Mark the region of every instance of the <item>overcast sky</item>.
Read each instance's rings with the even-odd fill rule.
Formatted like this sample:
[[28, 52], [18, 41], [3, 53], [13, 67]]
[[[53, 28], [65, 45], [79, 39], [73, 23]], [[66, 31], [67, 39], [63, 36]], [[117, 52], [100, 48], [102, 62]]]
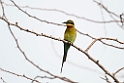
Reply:
[[[18, 40], [20, 46], [25, 53], [27, 57], [43, 69], [48, 71], [56, 75], [66, 77], [74, 81], [81, 83], [106, 83], [106, 81], [100, 78], [105, 76], [104, 72], [95, 64], [90, 60], [86, 56], [86, 55], [82, 53], [73, 47], [69, 48], [67, 60], [64, 64], [63, 71], [64, 72], [60, 73], [61, 64], [63, 56], [63, 44], [62, 42], [36, 35], [23, 31], [22, 31], [16, 27], [10, 27]], [[87, 34], [91, 35], [96, 38], [103, 37], [116, 38], [120, 41], [124, 41], [124, 30], [115, 23], [97, 23], [86, 21], [87, 20], [77, 18], [73, 16], [69, 16], [63, 13], [55, 11], [37, 10], [30, 9], [26, 8], [22, 8], [28, 13], [41, 19], [56, 23], [63, 24], [61, 23], [71, 18], [75, 23], [75, 27], [80, 31]], [[98, 21], [107, 20], [113, 20], [110, 16], [105, 10], [100, 8], [93, 0], [22, 0], [14, 0], [15, 3], [20, 6], [28, 6], [40, 8], [52, 9], [56, 9], [64, 11], [68, 13]], [[48, 75], [40, 71], [26, 60], [22, 54], [18, 49], [14, 40], [10, 33], [6, 23], [0, 19], [0, 67], [4, 69], [12, 71], [19, 74], [24, 74], [32, 78], [38, 75], [41, 76]], [[63, 39], [64, 32], [67, 27], [59, 26], [38, 21], [29, 17], [16, 8], [16, 7], [4, 5], [5, 9], [5, 13], [9, 21], [14, 23], [18, 21], [18, 24], [24, 28], [34, 31], [38, 33], [43, 33], [48, 35], [52, 35], [54, 37]], [[115, 72], [115, 71], [124, 66], [124, 50], [111, 47], [103, 44], [99, 42], [96, 42], [89, 51], [89, 53], [93, 58], [97, 60], [111, 73]], [[101, 0], [104, 5], [110, 10], [114, 12], [118, 15], [122, 14], [124, 11], [124, 0]], [[24, 78], [19, 77], [0, 71], [0, 77], [3, 77], [7, 83], [30, 83], [31, 81]], [[84, 35], [78, 33], [76, 40], [74, 44], [84, 50], [86, 49], [89, 44], [94, 40]], [[57, 79], [53, 80], [45, 79], [37, 79], [44, 83], [65, 83], [65, 82]], [[117, 74], [118, 79], [124, 81], [124, 70]], [[124, 46], [112, 41], [106, 41], [107, 43], [115, 45], [122, 47]], [[1, 0], [4, 2], [9, 4], [13, 4], [10, 0]], [[2, 10], [0, 6], [0, 17], [2, 14]], [[3, 83], [1, 79], [0, 83]], [[120, 18], [115, 18], [118, 20]]]

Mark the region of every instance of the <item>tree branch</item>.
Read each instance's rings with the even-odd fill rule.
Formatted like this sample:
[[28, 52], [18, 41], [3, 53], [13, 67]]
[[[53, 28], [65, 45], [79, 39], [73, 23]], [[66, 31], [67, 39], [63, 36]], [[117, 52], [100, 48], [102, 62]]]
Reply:
[[114, 76], [119, 72], [124, 69], [124, 67], [123, 67], [119, 69], [114, 73], [113, 74]]
[[[101, 65], [98, 60], [96, 60], [92, 57], [85, 51], [78, 47], [73, 44], [71, 44], [71, 43], [64, 40], [62, 40], [59, 38], [57, 38], [50, 36], [47, 35], [42, 33], [40, 34], [37, 33], [33, 31], [31, 31], [27, 29], [25, 29], [19, 26], [18, 23], [14, 24], [11, 23], [11, 24], [8, 22], [7, 21], [8, 25], [12, 25], [17, 27], [22, 30], [28, 32], [35, 34], [37, 36], [42, 36], [56, 40], [61, 41], [65, 43], [69, 43], [70, 44], [77, 49], [83, 53], [93, 62], [98, 66], [107, 74], [112, 78], [114, 78], [112, 79], [116, 81], [115, 82], [119, 83], [118, 79], [115, 77]], [[56, 76], [47, 71], [42, 69], [37, 65], [35, 64], [27, 58], [25, 54], [21, 49], [18, 44], [18, 42], [16, 38], [15, 40], [17, 44], [17, 46], [24, 56], [26, 60], [27, 60], [36, 67], [42, 71], [47, 73], [51, 75], [51, 76], [55, 76], [56, 78]], [[59, 79], [65, 80], [65, 78], [63, 79], [63, 77], [58, 77]], [[108, 38], [100, 38], [103, 39], [110, 39]], [[113, 40], [116, 41], [118, 40]], [[70, 81], [69, 78], [68, 80]], [[67, 80], [67, 79], [66, 78], [66, 80]]]
[[7, 83], [2, 77], [0, 79], [4, 82], [2, 83]]
[[[119, 20], [114, 20], [102, 21], [98, 21], [87, 18], [75, 15], [76, 14], [71, 14], [61, 10], [56, 9], [52, 9], [40, 8], [35, 8], [28, 6], [19, 6], [12, 0], [10, 0], [14, 5], [15, 6], [21, 11], [26, 14], [30, 17], [34, 18], [42, 22], [45, 22], [49, 24], [62, 25], [60, 24], [51, 22], [45, 21], [47, 20], [42, 20], [36, 17], [31, 15], [25, 11], [20, 8], [27, 8], [41, 10], [50, 11], [54, 11], [62, 13], [66, 15], [72, 16], [80, 19], [83, 19], [90, 22], [97, 23], [112, 23], [117, 22], [117, 23], [121, 21]], [[10, 4], [8, 5], [7, 3], [6, 5], [10, 6], [14, 6]]]
[[[46, 73], [52, 76], [62, 80], [65, 81], [72, 83], [77, 83], [79, 82], [75, 82], [65, 77], [61, 77], [53, 74], [48, 71], [45, 70], [40, 67], [28, 58], [25, 53], [21, 48], [19, 45], [18, 41], [12, 31], [10, 27], [10, 24], [8, 22], [8, 26], [9, 30], [13, 37], [16, 43], [17, 47], [22, 54], [23, 54], [25, 59], [37, 68], [41, 71]], [[44, 34], [41, 34], [41, 36], [43, 36], [54, 39], [56, 38], [52, 37], [51, 37]], [[37, 33], [32, 31], [31, 31], [27, 29], [26, 31], [28, 32], [28, 31], [33, 33]], [[19, 27], [17, 23], [15, 24]], [[37, 36], [38, 36], [38, 35], [37, 34]], [[57, 38], [56, 39], [57, 41]]]
[[37, 80], [31, 78], [23, 74], [23, 75], [15, 73], [16, 72], [9, 71], [2, 68], [0, 68], [0, 70], [14, 75], [18, 76], [23, 77], [32, 81], [34, 81], [38, 83], [42, 83]]

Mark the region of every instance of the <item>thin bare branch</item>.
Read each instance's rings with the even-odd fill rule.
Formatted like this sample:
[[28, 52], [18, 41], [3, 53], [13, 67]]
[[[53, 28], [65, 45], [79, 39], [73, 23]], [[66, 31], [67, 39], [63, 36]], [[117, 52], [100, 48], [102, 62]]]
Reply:
[[[60, 25], [61, 27], [61, 24], [51, 22], [45, 21], [47, 20], [42, 20], [36, 17], [31, 15], [25, 11], [20, 8], [27, 8], [41, 10], [50, 11], [54, 11], [62, 13], [66, 15], [72, 16], [80, 19], [83, 19], [90, 22], [97, 23], [112, 23], [117, 22], [117, 23], [121, 21], [119, 20], [114, 20], [102, 21], [98, 21], [87, 18], [75, 15], [76, 14], [71, 14], [61, 10], [57, 9], [53, 9], [41, 8], [35, 8], [28, 6], [19, 6], [12, 0], [10, 0], [14, 5], [15, 6], [21, 11], [26, 14], [30, 17], [34, 18], [42, 22], [45, 22], [49, 24]], [[5, 4], [8, 6], [14, 6], [11, 4]]]
[[[116, 14], [117, 14], [109, 10], [108, 8], [103, 5], [101, 2], [98, 2], [96, 0], [93, 0], [94, 2], [97, 3], [98, 5], [101, 6], [101, 8], [103, 8], [110, 16], [113, 20], [117, 20], [114, 18], [117, 17], [117, 18], [120, 18], [119, 15]], [[119, 22], [116, 22], [116, 24], [123, 29], [123, 27], [119, 24]], [[114, 16], [116, 16], [114, 17]]]
[[114, 46], [116, 45], [108, 44], [106, 43], [101, 40], [99, 41], [101, 42], [105, 45], [112, 47], [119, 49], [124, 49], [124, 47]]
[[[10, 27], [10, 26], [14, 26], [19, 28], [21, 30], [35, 34], [37, 36], [42, 36], [56, 40], [61, 41], [65, 43], [66, 43], [70, 44], [78, 50], [85, 54], [89, 59], [93, 62], [102, 70], [109, 76], [117, 83], [119, 83], [119, 80], [112, 74], [101, 64], [100, 65], [99, 60], [97, 60], [90, 56], [87, 51], [88, 51], [91, 47], [96, 41], [88, 48], [88, 50], [85, 50], [85, 51], [73, 44], [72, 44], [69, 42], [62, 40], [59, 38], [57, 38], [50, 36], [47, 35], [42, 33], [40, 34], [39, 34], [36, 32], [31, 30], [25, 29], [18, 25], [18, 23], [11, 23], [7, 20], [4, 18], [0, 17], [0, 19], [4, 20], [8, 25], [8, 29], [9, 27], [10, 32], [12, 35], [16, 43], [17, 47], [24, 56], [26, 60], [36, 67], [40, 70], [56, 78], [58, 78], [65, 81], [72, 83], [76, 83], [78, 82], [74, 82], [67, 78], [63, 77], [57, 76], [53, 74], [48, 71], [44, 70], [37, 65], [29, 59], [27, 57], [25, 53], [20, 47], [18, 41], [12, 31]], [[104, 40], [105, 39], [106, 40], [110, 40], [120, 43], [120, 44], [124, 44], [124, 42], [120, 42], [119, 40], [111, 38], [100, 38], [96, 39], [95, 37], [96, 40], [100, 39], [98, 40]], [[28, 13], [20, 9], [18, 9], [27, 14], [28, 14]], [[28, 79], [24, 74], [23, 77], [26, 77]], [[18, 6], [16, 4], [13, 5]], [[31, 17], [30, 14], [29, 17]], [[11, 1], [14, 3], [12, 0]], [[39, 19], [38, 17], [37, 20]], [[10, 73], [13, 74], [15, 73]], [[21, 74], [20, 76], [22, 76]]]
[[82, 32], [76, 29], [78, 33], [79, 33], [83, 35], [85, 35], [92, 39], [96, 39], [95, 38], [88, 34]]
[[0, 79], [4, 82], [2, 83], [7, 83], [2, 77]]
[[124, 69], [124, 67], [123, 67], [119, 69], [114, 73], [113, 72], [114, 77], [116, 74]]
[[[101, 40], [97, 40], [99, 41], [105, 45], [109, 46], [120, 49], [124, 49], [124, 47], [121, 47], [110, 44], [108, 44], [105, 42]], [[85, 35], [92, 39], [98, 39], [88, 34], [86, 34], [78, 30], [77, 31], [77, 32], [83, 35]], [[111, 40], [109, 39], [116, 41], [118, 40], [117, 39], [113, 39], [109, 38], [111, 39], [107, 38], [106, 40]], [[118, 41], [118, 43], [123, 44], [124, 44], [124, 42], [122, 42]]]
[[[64, 25], [56, 23], [51, 22], [44, 20], [42, 20], [36, 17], [29, 14], [20, 8], [14, 1], [10, 0], [19, 10], [26, 14], [30, 17], [34, 18], [42, 22], [45, 22], [49, 24], [54, 24], [60, 26], [64, 26]], [[120, 49], [124, 49], [124, 47], [120, 47], [109, 44], [106, 43], [100, 40], [100, 42], [101, 42], [106, 45], [116, 48]], [[91, 36], [87, 34], [83, 34], [84, 35], [91, 37], [89, 38], [96, 39]], [[78, 29], [77, 31], [82, 34]]]
[[88, 51], [93, 45], [97, 40], [100, 40], [96, 38], [97, 39], [93, 39], [95, 40], [87, 47], [85, 51], [88, 52]]
[[41, 22], [46, 22], [44, 23], [52, 24], [60, 26], [65, 26], [62, 24], [60, 24], [52, 22], [46, 21], [48, 20], [43, 20], [35, 16], [33, 16], [20, 8], [13, 0], [10, 0], [18, 9], [30, 17], [35, 19]]
[[105, 39], [106, 40], [110, 40], [115, 41], [121, 44], [124, 44], [124, 42], [119, 41], [118, 39], [112, 38], [106, 38], [102, 37], [99, 39], [104, 40]]
[[[56, 37], [48, 36], [48, 35], [43, 34], [43, 33], [39, 34], [33, 31], [30, 31], [31, 30], [25, 29], [19, 26], [16, 22], [16, 25], [15, 24], [11, 24], [8, 22], [8, 24], [16, 26], [16, 27], [20, 28], [22, 30], [26, 31], [26, 32], [29, 32], [34, 34], [38, 36], [44, 36], [44, 37], [51, 38], [51, 39], [58, 40], [58, 41], [61, 41], [65, 43], [68, 43], [71, 44], [74, 47], [83, 53], [93, 62], [94, 62], [96, 65], [99, 66], [101, 70], [102, 69], [106, 74], [109, 75], [110, 77], [113, 78], [113, 80], [115, 80], [116, 83], [119, 83], [118, 79], [115, 77], [108, 70], [106, 70], [106, 68], [104, 68], [104, 66], [100, 64], [98, 60], [96, 60], [92, 57], [85, 51], [80, 48], [74, 45], [74, 44], [72, 44], [70, 42], [67, 42], [67, 41], [63, 40], [60, 39], [60, 38], [55, 38]], [[31, 61], [31, 60], [30, 60], [26, 57], [25, 53], [21, 49], [19, 46], [17, 39], [15, 39], [18, 48], [22, 53], [27, 61], [28, 61], [36, 67], [42, 71], [52, 76], [58, 77], [59, 79], [70, 82], [70, 81], [74, 83], [73, 81], [70, 80], [70, 79], [63, 77], [56, 76], [53, 74], [45, 70], [41, 69], [40, 67]], [[106, 39], [106, 38], [101, 38], [101, 39]], [[108, 38], [107, 38], [108, 39]]]
[[[39, 66], [29, 59], [28, 58], [25, 53], [21, 48], [19, 45], [18, 41], [15, 36], [10, 27], [10, 26], [9, 22], [8, 25], [9, 30], [13, 37], [16, 43], [17, 47], [22, 54], [23, 54], [25, 59], [37, 68], [42, 71], [52, 76], [60, 79], [64, 81], [66, 81], [72, 83], [77, 83], [79, 82], [75, 82], [65, 77], [63, 77], [57, 76], [53, 74], [48, 71], [45, 70], [40, 67]], [[41, 34], [43, 36], [54, 39], [56, 38], [50, 36], [44, 35], [46, 34]], [[31, 31], [27, 29], [26, 31], [28, 32], [28, 31], [33, 33], [37, 33], [32, 31]], [[19, 27], [17, 23], [15, 24]], [[57, 37], [56, 39], [57, 40]], [[39, 34], [39, 35], [40, 35], [40, 34]]]
[[115, 13], [111, 11], [101, 3], [96, 1], [97, 0], [93, 0], [94, 2], [101, 6], [104, 10], [113, 15], [119, 18], [119, 17], [120, 16]]
[[0, 70], [5, 72], [8, 73], [18, 76], [23, 77], [29, 80], [34, 81], [38, 83], [42, 83], [37, 80], [31, 78], [23, 74], [24, 75], [18, 74], [17, 73], [7, 70], [6, 70], [2, 68], [0, 68]]
[[124, 20], [123, 16], [124, 18], [124, 13], [123, 13], [121, 14], [120, 15], [120, 20], [122, 24], [123, 27]]
[[[50, 36], [46, 36], [48, 35], [42, 33], [40, 34], [37, 33], [31, 30], [25, 29], [19, 26], [17, 22], [14, 24], [15, 23], [10, 23], [9, 21], [4, 18], [0, 17], [0, 19], [4, 20], [7, 24], [17, 27], [21, 30], [35, 34], [37, 36], [42, 36], [50, 38]], [[102, 38], [97, 41], [99, 41], [108, 46], [114, 47], [120, 49], [124, 49], [124, 47], [120, 47], [109, 44], [106, 43], [102, 41], [103, 39], [116, 41], [121, 44], [124, 44], [124, 42], [122, 42], [116, 39], [112, 38]], [[79, 33], [87, 36], [93, 39], [98, 39], [91, 36], [88, 34], [83, 33], [79, 31], [78, 30]], [[60, 38], [55, 39], [58, 40], [60, 40]]]
[[5, 13], [4, 7], [2, 1], [3, 0], [0, 0], [0, 2], [2, 9], [2, 14], [3, 12], [2, 17], [5, 18], [7, 20]]
[[108, 83], [112, 83], [108, 78], [107, 76], [104, 77], [106, 78], [100, 77]]
[[[55, 77], [51, 77], [45, 76], [37, 76], [33, 79], [42, 78], [53, 79], [55, 79]], [[30, 82], [33, 83], [35, 81]]]

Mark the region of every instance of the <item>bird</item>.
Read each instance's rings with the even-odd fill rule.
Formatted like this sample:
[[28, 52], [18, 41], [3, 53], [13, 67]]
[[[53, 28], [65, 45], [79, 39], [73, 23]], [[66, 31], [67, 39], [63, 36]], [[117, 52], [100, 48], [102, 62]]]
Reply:
[[[77, 34], [74, 22], [72, 21], [74, 20], [67, 20], [67, 21], [62, 23], [66, 24], [67, 27], [64, 34], [64, 40], [65, 40], [71, 43], [75, 43], [74, 42], [76, 38]], [[64, 42], [64, 53], [62, 62], [61, 71], [62, 72], [63, 65], [66, 60], [67, 54], [69, 49], [71, 45], [67, 43]]]

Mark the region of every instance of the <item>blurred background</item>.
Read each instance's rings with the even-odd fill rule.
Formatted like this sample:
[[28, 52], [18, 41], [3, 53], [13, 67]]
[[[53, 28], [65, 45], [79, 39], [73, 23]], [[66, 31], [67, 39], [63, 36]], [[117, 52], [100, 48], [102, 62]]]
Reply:
[[[34, 18], [29, 17], [28, 15], [21, 11], [9, 0], [0, 0], [4, 8], [5, 15], [9, 22], [13, 23], [17, 22], [22, 28], [37, 32], [38, 34], [43, 33], [49, 36], [54, 36], [52, 37], [63, 39], [64, 33], [66, 26], [60, 26], [53, 24], [54, 23], [61, 24], [69, 19], [71, 19], [75, 22], [75, 26], [77, 30], [81, 31], [83, 33], [88, 34], [95, 38], [105, 37], [117, 39], [122, 42], [124, 41], [124, 27], [123, 27], [119, 17], [124, 11], [124, 0], [96, 0], [98, 1], [90, 0], [22, 0], [13, 0], [18, 6], [20, 8], [25, 11], [29, 14], [38, 18], [52, 23], [48, 23], [44, 21], [39, 21]], [[10, 27], [18, 41], [20, 47], [24, 52], [28, 58], [40, 67], [45, 70], [50, 72], [55, 75], [63, 77], [67, 77], [75, 82], [84, 83], [108, 83], [104, 79], [106, 74], [84, 54], [79, 51], [73, 47], [70, 48], [68, 52], [67, 60], [64, 64], [63, 71], [61, 74], [60, 71], [63, 55], [63, 42], [58, 41], [45, 37], [41, 36], [37, 36], [31, 33], [21, 30], [16, 27], [12, 26]], [[16, 43], [11, 34], [9, 30], [6, 22], [0, 19], [0, 68], [14, 72], [18, 74], [25, 75], [31, 78], [35, 78], [37, 76], [46, 76], [50, 77], [50, 75], [40, 70], [27, 61], [17, 47]], [[111, 73], [113, 73], [124, 66], [124, 49], [115, 48], [111, 46], [108, 46], [98, 41], [89, 49], [88, 53], [95, 59], [99, 60], [100, 64], [101, 64]], [[0, 71], [0, 76], [4, 79], [6, 83], [31, 83], [31, 80], [2, 71]], [[83, 50], [84, 50], [92, 43], [93, 39], [85, 35], [78, 33], [76, 40], [74, 44], [75, 45]], [[59, 79], [37, 78], [41, 83], [67, 83], [67, 82]], [[124, 48], [124, 44], [120, 44], [117, 42], [110, 40], [104, 40], [104, 42], [120, 47]], [[124, 70], [121, 70], [116, 76], [118, 80], [124, 82]], [[0, 17], [2, 17], [3, 11], [0, 5]], [[111, 77], [107, 76], [112, 83], [115, 83]], [[0, 78], [0, 83], [5, 83], [1, 80]], [[98, 3], [102, 3], [99, 6]]]

